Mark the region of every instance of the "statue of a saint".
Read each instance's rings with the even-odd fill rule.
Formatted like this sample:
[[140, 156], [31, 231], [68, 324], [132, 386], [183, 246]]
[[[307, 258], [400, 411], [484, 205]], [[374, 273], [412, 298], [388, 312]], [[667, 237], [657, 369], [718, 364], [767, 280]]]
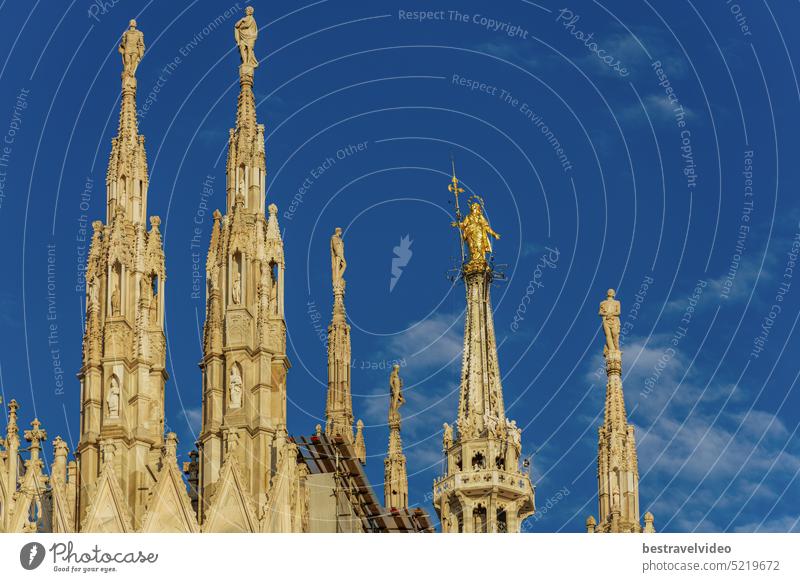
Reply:
[[230, 382], [230, 408], [237, 409], [241, 407], [242, 401], [242, 384], [243, 384], [240, 370], [238, 365], [234, 364], [231, 369]]
[[255, 20], [253, 16], [254, 9], [248, 5], [245, 10], [245, 16], [235, 24], [234, 37], [240, 51], [240, 57], [243, 64], [254, 68], [258, 66], [258, 61], [254, 54], [254, 47], [258, 32], [258, 28]]
[[97, 306], [99, 297], [98, 286], [98, 282], [96, 277], [93, 277], [89, 283], [89, 290], [88, 294], [90, 307], [94, 307]]
[[486, 263], [485, 255], [492, 252], [490, 237], [491, 236], [498, 240], [501, 236], [492, 229], [483, 214], [481, 206], [479, 202], [473, 202], [470, 206], [470, 213], [460, 222], [453, 222], [452, 226], [458, 227], [461, 231], [462, 239], [467, 243], [470, 254], [470, 263], [474, 265], [482, 264]]
[[344, 288], [344, 281], [343, 277], [347, 264], [344, 255], [344, 245], [341, 237], [342, 229], [337, 226], [330, 240], [332, 271], [332, 281], [334, 290], [340, 287]]
[[452, 446], [453, 440], [453, 428], [447, 423], [443, 423], [443, 446], [446, 452]]
[[124, 32], [122, 36], [121, 43], [118, 50], [122, 56], [124, 68], [122, 76], [135, 77], [137, 67], [143, 56], [145, 49], [143, 39], [143, 33], [136, 29], [136, 20], [130, 20], [129, 25], [129, 29]]
[[119, 285], [115, 280], [114, 287], [111, 294], [111, 308], [112, 316], [120, 316], [120, 298]]
[[241, 276], [238, 270], [234, 272], [232, 286], [232, 300], [234, 304], [240, 304], [241, 300]]
[[399, 375], [399, 364], [394, 364], [390, 377], [390, 411], [389, 415], [390, 421], [394, 418], [399, 418], [399, 409], [402, 404], [404, 404], [405, 400], [402, 394], [402, 390], [403, 382]]
[[120, 400], [121, 392], [118, 377], [115, 375], [111, 377], [108, 395], [107, 398], [107, 406], [109, 418], [119, 418]]
[[604, 349], [605, 356], [611, 351], [620, 351], [619, 339], [620, 331], [620, 322], [619, 318], [620, 312], [620, 302], [615, 299], [615, 290], [610, 288], [607, 292], [607, 298], [600, 303], [599, 314], [602, 318], [606, 341]]
[[521, 429], [517, 427], [516, 421], [512, 420], [509, 425], [509, 431], [511, 439], [515, 446], [520, 447], [521, 445]]

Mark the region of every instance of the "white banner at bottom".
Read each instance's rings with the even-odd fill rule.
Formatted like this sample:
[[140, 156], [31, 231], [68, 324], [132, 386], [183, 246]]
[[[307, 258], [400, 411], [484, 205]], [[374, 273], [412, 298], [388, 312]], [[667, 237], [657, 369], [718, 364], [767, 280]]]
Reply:
[[317, 579], [329, 582], [366, 578], [385, 580], [515, 580], [552, 576], [559, 580], [578, 580], [580, 576], [593, 581], [642, 579], [754, 581], [800, 580], [800, 534], [628, 534], [606, 535], [572, 534], [471, 535], [267, 534], [72, 534], [0, 534], [0, 570], [3, 580], [97, 579], [114, 580], [164, 580], [194, 577], [199, 581], [256, 579], [297, 580]]

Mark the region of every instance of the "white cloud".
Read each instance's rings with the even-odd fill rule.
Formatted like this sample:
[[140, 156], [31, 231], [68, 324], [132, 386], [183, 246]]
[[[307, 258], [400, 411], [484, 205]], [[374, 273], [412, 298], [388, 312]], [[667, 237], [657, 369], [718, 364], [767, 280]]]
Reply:
[[[627, 408], [636, 429], [643, 506], [656, 514], [658, 526], [680, 531], [724, 531], [730, 522], [739, 523], [737, 512], [741, 511], [743, 518], [752, 519], [752, 515], [777, 502], [780, 508], [784, 487], [800, 470], [800, 446], [781, 418], [773, 412], [752, 407], [749, 386], [731, 383], [718, 369], [709, 381], [705, 372], [692, 363], [693, 355], [678, 348], [671, 352], [670, 335], [655, 335], [631, 341], [624, 349], [623, 374]], [[778, 515], [769, 527], [780, 528], [783, 523]], [[647, 392], [645, 380], [657, 378], [651, 390]], [[738, 531], [755, 531], [746, 525], [736, 525]], [[665, 354], [671, 354], [663, 367], [657, 368], [664, 360]], [[589, 374], [593, 379], [596, 361]]]

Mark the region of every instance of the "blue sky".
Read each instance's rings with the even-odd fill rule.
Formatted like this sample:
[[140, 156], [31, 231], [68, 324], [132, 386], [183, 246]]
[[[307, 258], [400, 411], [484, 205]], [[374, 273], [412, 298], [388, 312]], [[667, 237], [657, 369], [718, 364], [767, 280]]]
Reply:
[[[463, 287], [446, 278], [458, 251], [447, 187], [451, 154], [466, 188], [483, 196], [494, 229], [503, 235], [494, 248], [508, 278], [492, 290], [507, 412], [522, 428], [525, 453], [532, 456], [539, 514], [526, 526], [529, 531], [580, 531], [587, 514], [596, 514], [596, 441], [605, 393], [597, 305], [608, 287], [618, 288], [624, 329], [624, 383], [629, 415], [637, 430], [642, 508], [653, 512], [662, 531], [798, 531], [800, 401], [798, 351], [800, 211], [797, 206], [800, 96], [795, 63], [800, 63], [797, 41], [785, 24], [800, 18], [797, 3], [761, 2], [471, 2], [254, 2], [258, 25], [256, 97], [267, 135], [268, 201], [278, 204], [287, 257], [287, 318], [292, 366], [288, 381], [290, 434], [311, 434], [324, 413], [326, 361], [324, 335], [331, 309], [328, 239], [335, 226], [343, 226], [348, 264], [347, 310], [352, 328], [354, 410], [367, 424], [368, 472], [381, 496], [390, 362], [399, 358], [406, 387], [403, 433], [409, 464], [410, 502], [430, 510], [430, 485], [441, 469], [441, 424], [455, 419], [464, 305]], [[204, 265], [213, 208], [224, 207], [224, 165], [227, 130], [234, 122], [238, 59], [231, 30], [246, 4], [232, 2], [75, 2], [57, 7], [43, 3], [0, 3], [0, 132], [5, 142], [0, 168], [0, 229], [6, 278], [0, 290], [0, 385], [4, 399], [17, 398], [25, 423], [37, 414], [52, 438], [59, 433], [73, 446], [78, 438], [80, 352], [83, 309], [79, 280], [82, 214], [90, 221], [104, 217], [106, 163], [118, 116], [120, 58], [115, 47], [130, 17], [138, 19], [148, 50], [138, 70], [140, 130], [145, 136], [150, 168], [149, 213], [161, 216], [167, 257], [166, 312], [168, 347], [167, 424], [178, 434], [185, 457], [199, 428], [202, 299], [192, 298], [193, 264]], [[393, 249], [410, 238], [408, 263], [391, 287]], [[200, 246], [191, 243], [195, 225], [202, 231]], [[434, 12], [423, 21], [412, 13], [420, 9]]]

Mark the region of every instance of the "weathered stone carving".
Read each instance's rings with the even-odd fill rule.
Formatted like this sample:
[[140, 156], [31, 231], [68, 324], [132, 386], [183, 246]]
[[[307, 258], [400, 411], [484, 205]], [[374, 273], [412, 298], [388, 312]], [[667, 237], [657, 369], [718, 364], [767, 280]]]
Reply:
[[241, 407], [242, 403], [242, 388], [243, 382], [240, 369], [238, 364], [234, 363], [231, 368], [230, 379], [230, 407], [233, 409], [237, 409]]
[[241, 61], [243, 65], [249, 66], [254, 68], [258, 66], [258, 61], [254, 53], [254, 47], [258, 33], [258, 27], [253, 16], [254, 9], [248, 5], [245, 10], [245, 16], [235, 23], [234, 36], [235, 40], [239, 48]]
[[107, 401], [107, 411], [110, 418], [118, 418], [120, 413], [120, 404], [121, 392], [119, 380], [116, 375], [112, 375], [110, 380]]
[[620, 352], [619, 336], [620, 332], [620, 323], [619, 319], [620, 311], [620, 302], [614, 298], [615, 294], [614, 288], [607, 291], [607, 298], [600, 303], [599, 314], [602, 318], [606, 342], [604, 351], [605, 355], [612, 351]]
[[345, 282], [343, 278], [347, 265], [344, 255], [344, 244], [341, 237], [342, 229], [338, 226], [332, 235], [330, 243], [331, 253], [332, 275], [332, 283], [334, 290], [344, 288]]
[[135, 77], [136, 72], [138, 65], [142, 58], [145, 50], [142, 32], [136, 29], [137, 24], [135, 20], [130, 20], [129, 25], [129, 29], [124, 32], [122, 36], [122, 40], [118, 50], [122, 56], [124, 67], [122, 76]]

